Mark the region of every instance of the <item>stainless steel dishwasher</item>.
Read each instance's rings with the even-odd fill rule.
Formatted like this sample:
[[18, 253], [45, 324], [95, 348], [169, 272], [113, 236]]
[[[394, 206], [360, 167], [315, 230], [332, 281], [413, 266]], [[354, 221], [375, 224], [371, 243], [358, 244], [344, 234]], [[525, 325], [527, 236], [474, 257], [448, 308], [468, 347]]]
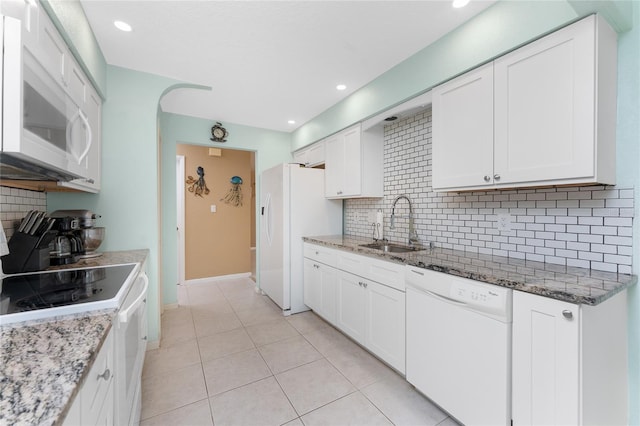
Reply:
[[406, 379], [421, 392], [465, 425], [509, 425], [511, 418], [511, 348], [512, 290], [421, 268], [407, 266], [405, 271], [406, 283], [406, 314], [407, 320]]

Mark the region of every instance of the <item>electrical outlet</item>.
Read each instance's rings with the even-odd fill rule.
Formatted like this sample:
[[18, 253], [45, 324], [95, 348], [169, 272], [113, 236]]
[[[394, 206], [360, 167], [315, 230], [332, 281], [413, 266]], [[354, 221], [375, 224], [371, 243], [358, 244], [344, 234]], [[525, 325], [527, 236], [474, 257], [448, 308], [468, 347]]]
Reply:
[[507, 232], [511, 231], [512, 218], [510, 213], [501, 213], [497, 215], [497, 219], [496, 226], [497, 230], [501, 232]]

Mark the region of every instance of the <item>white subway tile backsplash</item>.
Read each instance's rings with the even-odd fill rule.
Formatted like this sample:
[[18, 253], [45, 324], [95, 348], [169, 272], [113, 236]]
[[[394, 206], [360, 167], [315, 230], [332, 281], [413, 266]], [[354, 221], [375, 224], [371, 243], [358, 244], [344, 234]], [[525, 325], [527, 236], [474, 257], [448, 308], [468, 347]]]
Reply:
[[21, 189], [12, 188], [0, 186], [0, 219], [2, 227], [8, 239], [12, 236], [20, 221], [24, 217], [28, 211], [33, 210], [46, 211], [46, 194], [43, 192], [32, 191]]
[[[389, 228], [392, 200], [399, 194], [408, 194], [413, 202], [415, 227], [422, 242], [434, 241], [438, 247], [523, 259], [623, 273], [631, 273], [632, 245], [632, 228], [634, 213], [634, 189], [603, 186], [529, 189], [451, 193], [436, 193], [431, 190], [431, 111], [427, 110], [389, 125], [385, 127], [384, 199], [350, 199], [345, 201], [345, 233], [370, 238], [373, 229], [366, 219], [368, 213], [381, 209], [385, 215], [384, 235], [392, 241], [405, 242], [407, 238], [408, 218], [397, 218], [395, 230]], [[497, 214], [511, 215], [510, 231], [498, 231], [497, 226]], [[402, 200], [395, 209], [399, 215], [408, 215], [408, 207]]]

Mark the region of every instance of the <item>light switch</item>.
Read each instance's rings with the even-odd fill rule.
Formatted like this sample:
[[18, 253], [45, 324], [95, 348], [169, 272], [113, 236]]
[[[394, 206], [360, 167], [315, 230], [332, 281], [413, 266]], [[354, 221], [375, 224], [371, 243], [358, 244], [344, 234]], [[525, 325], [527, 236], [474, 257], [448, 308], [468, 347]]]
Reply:
[[211, 213], [215, 213], [216, 211], [216, 205], [211, 205], [210, 209], [211, 211]]

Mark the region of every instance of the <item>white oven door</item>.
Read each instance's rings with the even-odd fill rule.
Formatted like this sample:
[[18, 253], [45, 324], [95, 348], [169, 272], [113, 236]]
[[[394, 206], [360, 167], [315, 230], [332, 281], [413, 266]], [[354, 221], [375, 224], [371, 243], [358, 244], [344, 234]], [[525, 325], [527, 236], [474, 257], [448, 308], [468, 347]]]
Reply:
[[118, 338], [117, 345], [117, 390], [116, 394], [119, 425], [128, 425], [137, 423], [140, 415], [140, 383], [147, 342], [146, 300], [149, 281], [145, 273], [141, 272], [133, 284], [117, 317], [117, 334]]

